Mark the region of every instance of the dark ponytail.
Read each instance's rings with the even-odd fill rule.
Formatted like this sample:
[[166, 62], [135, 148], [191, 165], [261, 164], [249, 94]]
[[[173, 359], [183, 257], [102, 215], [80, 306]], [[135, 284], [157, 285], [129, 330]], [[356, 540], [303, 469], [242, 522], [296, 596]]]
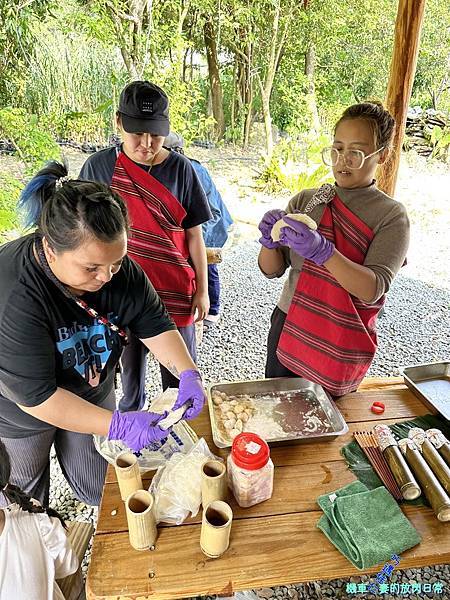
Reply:
[[21, 193], [19, 208], [23, 215], [24, 224], [28, 227], [37, 226], [39, 231], [47, 240], [54, 252], [61, 252], [73, 250], [81, 245], [88, 236], [107, 243], [115, 241], [119, 236], [128, 231], [129, 226], [126, 206], [120, 197], [104, 184], [78, 180], [67, 180], [67, 166], [57, 162], [51, 162], [34, 176]]
[[11, 503], [15, 503], [23, 510], [30, 513], [46, 513], [50, 517], [57, 517], [65, 529], [67, 529], [64, 521], [59, 513], [55, 510], [49, 507], [46, 508], [36, 504], [32, 501], [31, 497], [24, 492], [17, 486], [9, 483], [11, 468], [10, 459], [7, 451], [2, 441], [0, 439], [0, 490], [8, 501]]

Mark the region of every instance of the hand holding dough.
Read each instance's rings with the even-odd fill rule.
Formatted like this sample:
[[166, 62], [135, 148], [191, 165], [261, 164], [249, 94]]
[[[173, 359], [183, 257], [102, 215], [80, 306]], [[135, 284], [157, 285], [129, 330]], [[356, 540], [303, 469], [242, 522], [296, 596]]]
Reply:
[[[317, 224], [312, 218], [307, 215], [303, 213], [292, 213], [285, 216], [304, 223], [306, 225], [313, 230], [317, 230]], [[280, 232], [282, 227], [288, 227], [288, 224], [284, 222], [283, 217], [274, 224], [272, 228], [271, 235], [273, 241], [279, 241], [280, 237]]]

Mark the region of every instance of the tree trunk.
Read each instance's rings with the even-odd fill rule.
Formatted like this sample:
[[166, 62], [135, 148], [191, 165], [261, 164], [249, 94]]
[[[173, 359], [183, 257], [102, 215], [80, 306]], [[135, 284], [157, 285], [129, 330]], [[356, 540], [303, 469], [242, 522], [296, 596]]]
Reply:
[[[188, 60], [189, 48], [186, 48], [183, 54], [182, 75], [182, 79], [183, 83], [186, 83], [187, 81]], [[192, 71], [191, 73], [191, 81], [192, 79]]]
[[234, 135], [236, 123], [235, 122], [236, 107], [237, 77], [237, 68], [236, 61], [234, 61], [233, 69], [232, 90], [230, 106], [230, 125], [232, 133], [233, 139], [234, 142]]
[[[111, 2], [106, 2], [106, 10], [113, 23], [114, 28], [125, 66], [131, 79], [140, 79], [147, 64], [149, 49], [147, 43], [144, 50], [142, 47], [144, 16], [146, 12], [149, 23], [151, 22], [152, 0], [131, 0], [128, 5], [124, 5], [124, 9], [128, 9], [127, 11], [123, 10]], [[147, 42], [151, 32], [147, 31]]]
[[253, 98], [254, 94], [253, 79], [251, 71], [251, 67], [253, 58], [253, 46], [251, 43], [247, 43], [245, 55], [245, 60], [240, 62], [240, 91], [242, 103], [241, 109], [245, 113], [243, 135], [243, 145], [245, 149], [249, 145], [252, 121], [253, 117]]
[[315, 69], [316, 61], [315, 48], [313, 44], [310, 44], [305, 55], [305, 73], [307, 80], [307, 87], [306, 104], [311, 117], [311, 121], [312, 129], [317, 133], [320, 129], [320, 124], [317, 105], [315, 87]]
[[208, 19], [205, 23], [204, 28], [204, 40], [206, 51], [211, 94], [213, 115], [216, 122], [215, 131], [216, 138], [219, 140], [223, 137], [225, 129], [225, 122], [223, 108], [223, 93], [220, 78], [219, 66], [218, 64], [216, 43], [214, 27], [212, 21]]
[[269, 164], [273, 154], [273, 145], [272, 124], [270, 108], [270, 96], [266, 92], [261, 85], [261, 99], [264, 124], [265, 135], [266, 141], [266, 157], [265, 161], [267, 165]]
[[272, 123], [270, 109], [270, 100], [276, 73], [280, 64], [289, 26], [291, 14], [286, 19], [280, 34], [281, 0], [277, 0], [274, 10], [268, 60], [264, 83], [258, 73], [257, 77], [260, 89], [266, 138], [266, 164], [269, 164], [272, 157], [273, 151]]

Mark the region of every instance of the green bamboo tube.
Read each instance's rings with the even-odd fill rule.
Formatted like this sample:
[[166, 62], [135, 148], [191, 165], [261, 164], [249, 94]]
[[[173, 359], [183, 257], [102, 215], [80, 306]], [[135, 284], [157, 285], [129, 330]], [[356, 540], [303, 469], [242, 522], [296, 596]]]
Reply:
[[427, 437], [435, 447], [444, 460], [446, 461], [447, 465], [450, 465], [450, 443], [444, 435], [439, 429], [432, 428], [426, 431]]
[[418, 447], [426, 461], [447, 493], [450, 494], [450, 468], [441, 456], [435, 447], [427, 437], [425, 431], [420, 428], [412, 428], [409, 432], [408, 437], [413, 440]]
[[411, 439], [406, 438], [399, 441], [398, 445], [405, 457], [407, 462], [416, 476], [425, 495], [438, 519], [441, 521], [450, 521], [450, 499], [427, 463], [416, 445]]
[[417, 498], [421, 495], [421, 490], [410, 468], [398, 447], [397, 442], [388, 426], [386, 425], [378, 425], [373, 428], [373, 433], [391, 471], [400, 489], [402, 495], [405, 500], [413, 500]]

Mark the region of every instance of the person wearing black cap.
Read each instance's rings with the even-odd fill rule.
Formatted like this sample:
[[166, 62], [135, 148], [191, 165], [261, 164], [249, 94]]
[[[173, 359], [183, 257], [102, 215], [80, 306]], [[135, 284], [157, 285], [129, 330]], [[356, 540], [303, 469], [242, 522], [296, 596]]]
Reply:
[[[128, 255], [139, 263], [149, 278], [178, 328], [194, 361], [196, 361], [196, 352], [194, 320], [203, 320], [209, 311], [206, 253], [201, 225], [212, 217], [206, 196], [193, 168], [187, 158], [164, 147], [164, 141], [170, 130], [168, 97], [160, 87], [148, 81], [134, 81], [122, 90], [116, 120], [122, 139], [121, 147], [112, 147], [94, 154], [85, 163], [78, 178], [106, 183], [126, 201], [131, 223], [128, 245]], [[145, 378], [147, 348], [133, 337], [122, 355], [122, 381], [123, 395], [118, 408], [123, 411], [141, 409], [145, 401]], [[163, 388], [178, 387], [178, 380], [166, 368], [161, 366]]]

